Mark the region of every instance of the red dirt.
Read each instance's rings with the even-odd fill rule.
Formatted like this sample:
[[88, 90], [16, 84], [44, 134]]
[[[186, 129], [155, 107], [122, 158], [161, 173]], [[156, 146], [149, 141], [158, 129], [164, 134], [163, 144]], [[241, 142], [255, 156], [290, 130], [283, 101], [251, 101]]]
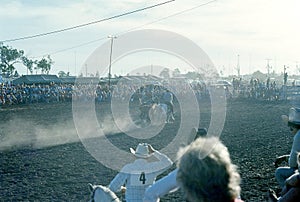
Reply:
[[[71, 103], [22, 106], [7, 107], [0, 109], [1, 122], [0, 141], [0, 171], [1, 181], [0, 191], [1, 201], [87, 201], [89, 197], [88, 183], [101, 184], [107, 185], [117, 172], [102, 165], [92, 157], [78, 140], [73, 120]], [[275, 102], [244, 100], [232, 100], [227, 103], [227, 114], [224, 128], [220, 138], [229, 149], [233, 162], [238, 165], [242, 180], [241, 186], [242, 190], [241, 197], [246, 201], [264, 201], [268, 188], [278, 188], [274, 177], [275, 168], [273, 162], [276, 156], [289, 153], [292, 143], [292, 138], [287, 127], [281, 122], [281, 114], [287, 114], [291, 103], [285, 102]], [[151, 138], [151, 144], [156, 148], [161, 149], [166, 141], [170, 141], [172, 137], [173, 126], [169, 126], [164, 129], [164, 138]], [[201, 126], [208, 128], [210, 117], [208, 108], [210, 104], [206, 101], [201, 103]], [[138, 142], [131, 139], [118, 139], [118, 134], [110, 141], [127, 150]], [[161, 201], [182, 201], [181, 192], [166, 195]]]

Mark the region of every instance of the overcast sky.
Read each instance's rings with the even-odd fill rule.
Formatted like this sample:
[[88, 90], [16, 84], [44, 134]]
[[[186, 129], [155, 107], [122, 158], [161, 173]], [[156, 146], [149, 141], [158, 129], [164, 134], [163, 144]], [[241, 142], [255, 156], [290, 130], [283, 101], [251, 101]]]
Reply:
[[[144, 29], [162, 29], [177, 33], [191, 39], [207, 53], [219, 71], [225, 74], [237, 74], [236, 68], [238, 61], [241, 69], [241, 75], [258, 70], [267, 73], [267, 61], [277, 73], [283, 72], [283, 65], [289, 66], [287, 71], [291, 74], [300, 73], [295, 66], [300, 65], [300, 0], [219, 0], [200, 6], [211, 1], [197, 0], [175, 0], [175, 1], [161, 6], [115, 19], [55, 34], [35, 38], [3, 43], [25, 51], [26, 56], [40, 59], [45, 55], [50, 54], [55, 63], [49, 73], [56, 74], [61, 70], [69, 72], [73, 75], [77, 74], [84, 65], [86, 60], [95, 49], [109, 40], [107, 36], [126, 32], [135, 28]], [[1, 0], [0, 15], [0, 41], [2, 41], [39, 34], [62, 29], [110, 17], [166, 1], [167, 0], [75, 0], [71, 1], [59, 0], [48, 1], [44, 0]], [[26, 74], [26, 69], [20, 66], [17, 70], [22, 74]], [[118, 69], [118, 74], [126, 74], [126, 69]], [[145, 65], [153, 64], [149, 55]], [[180, 64], [183, 71], [185, 64]], [[154, 54], [153, 59], [160, 55]], [[87, 45], [79, 46], [88, 43]]]

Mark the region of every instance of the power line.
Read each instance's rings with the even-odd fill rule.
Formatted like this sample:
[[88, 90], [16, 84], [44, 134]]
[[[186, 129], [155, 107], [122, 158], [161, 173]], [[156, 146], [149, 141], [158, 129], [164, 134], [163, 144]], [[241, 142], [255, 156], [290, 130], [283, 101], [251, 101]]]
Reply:
[[[211, 0], [211, 1], [204, 3], [198, 5], [191, 8], [186, 9], [170, 15], [158, 19], [144, 24], [139, 26], [134, 27], [125, 31], [114, 34], [116, 36], [123, 34], [125, 34], [129, 32], [143, 27], [149, 25], [159, 22], [172, 17], [188, 12], [207, 5], [217, 1], [218, 0]], [[97, 42], [102, 40], [107, 39], [107, 37], [103, 37], [101, 38], [84, 43], [78, 45], [63, 49], [58, 50], [51, 53], [45, 54], [43, 54], [43, 56], [48, 55], [53, 55], [62, 52], [70, 50], [84, 46]], [[31, 58], [37, 58], [38, 56], [34, 57]]]
[[123, 32], [118, 33], [118, 35], [124, 34], [129, 32], [143, 27], [149, 25], [159, 22], [172, 17], [188, 12], [194, 10], [198, 8], [212, 3], [218, 0], [211, 0], [211, 1], [204, 3], [198, 5], [191, 8], [186, 9], [176, 13], [166, 16], [162, 18], [160, 18], [154, 21], [152, 21], [148, 23], [144, 24], [140, 26], [135, 27]]
[[92, 41], [87, 42], [74, 46], [58, 50], [55, 51], [50, 53], [44, 54], [39, 56], [29, 57], [32, 58], [37, 58], [42, 57], [46, 55], [52, 55], [63, 52], [77, 48], [91, 44], [102, 40], [107, 39], [107, 37], [101, 37], [103, 38], [96, 39]]
[[71, 27], [53, 31], [39, 34], [28, 36], [17, 38], [0, 41], [0, 43], [6, 42], [10, 42], [22, 40], [34, 38], [58, 33], [70, 30], [79, 28], [90, 25], [106, 21], [121, 17], [135, 13], [146, 10], [163, 5], [172, 2], [176, 0], [169, 0], [167, 1], [150, 6], [139, 9], [138, 9], [120, 14], [110, 17], [87, 23]]

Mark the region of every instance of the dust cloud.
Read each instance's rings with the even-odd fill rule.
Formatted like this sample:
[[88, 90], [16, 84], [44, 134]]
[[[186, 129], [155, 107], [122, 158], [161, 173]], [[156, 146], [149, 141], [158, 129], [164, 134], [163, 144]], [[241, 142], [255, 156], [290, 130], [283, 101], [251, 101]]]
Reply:
[[44, 125], [38, 124], [30, 120], [26, 120], [19, 118], [14, 118], [3, 124], [1, 124], [0, 150], [11, 150], [19, 148], [29, 147], [34, 148], [39, 148], [75, 142], [79, 141], [74, 125], [72, 121], [66, 121], [54, 124], [55, 125]]
[[[38, 149], [46, 147], [65, 144], [77, 142], [80, 142], [82, 138], [78, 136], [75, 125], [72, 119], [62, 121], [58, 121], [54, 124], [46, 124], [36, 123], [32, 120], [28, 120], [16, 117], [8, 121], [2, 122], [0, 124], [1, 129], [0, 134], [0, 151], [8, 150], [12, 150], [24, 148], [33, 148]], [[93, 135], [85, 138], [95, 137], [99, 136], [99, 130], [103, 131], [105, 135], [109, 135], [122, 132], [122, 130], [115, 124], [115, 120], [110, 116], [102, 117], [102, 119], [97, 121], [99, 124], [99, 126], [92, 126], [83, 119], [81, 120], [86, 130], [90, 130], [89, 133]], [[123, 124], [120, 128], [127, 128], [125, 132], [131, 130], [130, 121], [122, 119], [124, 120], [118, 122]]]

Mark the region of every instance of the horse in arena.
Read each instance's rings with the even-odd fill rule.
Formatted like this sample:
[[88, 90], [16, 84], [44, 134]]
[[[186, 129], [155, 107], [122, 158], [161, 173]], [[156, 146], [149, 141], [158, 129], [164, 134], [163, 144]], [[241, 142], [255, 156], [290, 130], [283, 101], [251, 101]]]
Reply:
[[149, 114], [151, 122], [154, 125], [158, 125], [162, 124], [166, 122], [167, 123], [171, 123], [174, 121], [174, 117], [170, 109], [167, 104], [161, 103], [157, 103], [159, 104], [154, 103], [150, 109]]
[[142, 104], [139, 108], [141, 113], [140, 116], [141, 121], [144, 122], [150, 122], [149, 111], [151, 109], [152, 105], [148, 104]]
[[112, 191], [107, 187], [100, 185], [95, 185], [89, 184], [89, 188], [91, 192], [91, 196], [89, 201], [92, 202], [121, 202], [120, 200], [113, 191]]

